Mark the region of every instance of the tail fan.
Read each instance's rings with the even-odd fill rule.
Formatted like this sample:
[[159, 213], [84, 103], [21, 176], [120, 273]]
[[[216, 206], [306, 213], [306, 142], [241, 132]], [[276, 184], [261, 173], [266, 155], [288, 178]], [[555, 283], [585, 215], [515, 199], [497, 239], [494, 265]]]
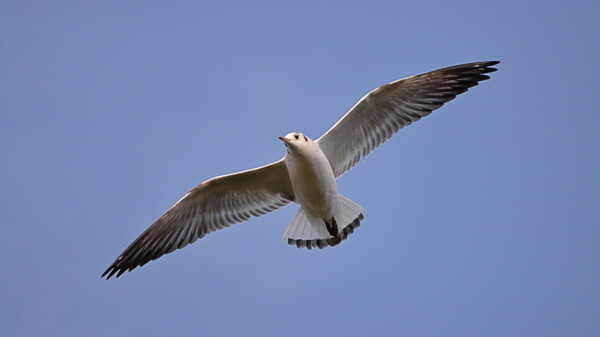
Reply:
[[335, 246], [345, 239], [359, 227], [366, 211], [361, 206], [349, 199], [341, 195], [338, 195], [338, 203], [335, 218], [338, 225], [338, 234], [334, 236], [330, 235], [327, 230], [323, 220], [312, 216], [301, 207], [295, 215], [283, 236], [283, 240], [288, 242], [289, 245], [294, 245], [300, 248], [306, 248], [308, 249], [317, 248], [321, 249], [330, 246]]

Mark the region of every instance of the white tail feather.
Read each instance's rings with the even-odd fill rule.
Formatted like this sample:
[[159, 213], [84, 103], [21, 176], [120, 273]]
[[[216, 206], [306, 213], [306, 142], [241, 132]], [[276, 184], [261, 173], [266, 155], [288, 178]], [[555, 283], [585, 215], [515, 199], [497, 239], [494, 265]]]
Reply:
[[338, 224], [338, 231], [341, 232], [345, 226], [349, 224], [362, 214], [366, 213], [365, 209], [358, 204], [351, 200], [339, 194], [338, 195], [338, 205], [335, 217]]
[[301, 207], [296, 214], [289, 225], [283, 236], [283, 240], [288, 242], [291, 245], [295, 245], [300, 248], [303, 247], [310, 249], [314, 247], [322, 248], [336, 245], [347, 238], [359, 225], [365, 211], [361, 206], [349, 199], [343, 196], [338, 194], [338, 203], [336, 212], [334, 216], [338, 227], [338, 235], [332, 237], [328, 232], [323, 220], [310, 215]]

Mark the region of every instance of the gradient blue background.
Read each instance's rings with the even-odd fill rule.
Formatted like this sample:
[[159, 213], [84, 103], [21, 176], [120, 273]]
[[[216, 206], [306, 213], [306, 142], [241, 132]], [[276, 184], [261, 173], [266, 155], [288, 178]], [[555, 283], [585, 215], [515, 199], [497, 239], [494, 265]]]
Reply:
[[[599, 26], [597, 1], [565, 2], [379, 2], [351, 3], [329, 2], [205, 4], [196, 2], [159, 3], [3, 1], [0, 5], [0, 189], [0, 327], [4, 336], [164, 336], [187, 335], [222, 336], [325, 336], [600, 336], [600, 201]], [[338, 181], [340, 191], [368, 210], [362, 227], [341, 246], [320, 251], [297, 250], [280, 239], [297, 209], [295, 205], [208, 236], [192, 245], [109, 282], [99, 276], [127, 245], [192, 187], [213, 176], [256, 167], [279, 159], [286, 151], [277, 137], [297, 130], [317, 139], [369, 90], [403, 77], [466, 62], [497, 59], [503, 61], [492, 78], [397, 135]]]

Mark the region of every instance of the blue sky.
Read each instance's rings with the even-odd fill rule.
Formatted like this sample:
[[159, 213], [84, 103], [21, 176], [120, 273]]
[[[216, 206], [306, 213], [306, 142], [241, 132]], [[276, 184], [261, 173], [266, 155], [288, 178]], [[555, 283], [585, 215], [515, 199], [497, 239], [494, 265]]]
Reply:
[[[231, 3], [216, 5], [205, 3], [26, 2], [6, 1], [0, 4], [0, 156], [0, 212], [4, 216], [0, 227], [0, 325], [7, 336], [203, 335], [208, 336], [270, 335], [509, 336], [597, 336], [600, 332], [600, 223], [598, 213], [600, 197], [600, 119], [597, 106], [600, 48], [598, 2], [363, 2]], [[493, 77], [421, 121], [403, 130], [338, 181], [339, 191], [367, 209], [364, 223], [346, 242], [332, 249], [306, 251], [287, 246], [280, 238], [297, 209], [296, 205], [213, 234], [118, 279], [102, 280], [100, 275], [124, 248], [191, 188], [211, 177], [264, 165], [283, 157], [285, 149], [277, 137], [296, 130], [317, 139], [367, 92], [390, 81], [447, 66], [479, 60], [502, 60]]]

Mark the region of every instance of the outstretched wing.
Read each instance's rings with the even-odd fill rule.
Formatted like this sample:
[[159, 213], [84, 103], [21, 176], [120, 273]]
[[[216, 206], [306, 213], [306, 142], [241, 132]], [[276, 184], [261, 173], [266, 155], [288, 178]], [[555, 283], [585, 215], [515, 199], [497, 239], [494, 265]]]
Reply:
[[339, 177], [357, 164], [361, 157], [365, 157], [402, 128], [426, 116], [460, 94], [482, 81], [490, 78], [484, 74], [496, 71], [492, 66], [498, 64], [498, 61], [488, 61], [454, 66], [399, 80], [382, 86], [374, 90], [361, 99], [347, 114], [317, 141], [321, 149], [327, 157], [333, 169], [335, 176]]
[[233, 174], [213, 178], [195, 187], [136, 239], [110, 266], [103, 274], [108, 279], [117, 272], [117, 278], [123, 273], [134, 269], [173, 251], [184, 247], [209, 233], [236, 223], [246, 221], [252, 216], [260, 216], [284, 206], [294, 199], [294, 195], [286, 166], [283, 160], [255, 169]]

